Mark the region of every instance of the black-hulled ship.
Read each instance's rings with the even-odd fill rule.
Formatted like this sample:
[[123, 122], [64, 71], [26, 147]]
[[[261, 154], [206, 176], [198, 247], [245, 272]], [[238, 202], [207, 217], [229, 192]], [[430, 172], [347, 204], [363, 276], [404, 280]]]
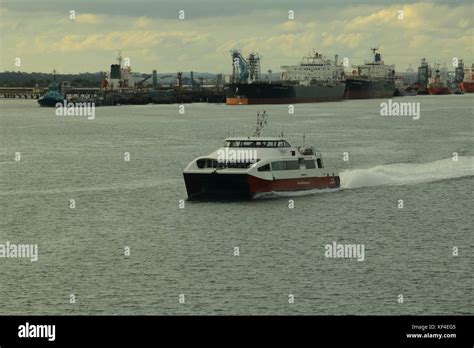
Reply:
[[367, 62], [366, 60], [365, 64], [356, 66], [357, 70], [352, 71], [352, 76], [348, 76], [346, 79], [346, 83], [345, 98], [350, 99], [390, 98], [394, 95], [395, 89], [395, 65], [386, 65], [383, 63], [381, 53], [377, 53], [378, 48], [372, 48], [374, 57], [372, 62]]
[[233, 83], [226, 85], [226, 104], [231, 105], [309, 103], [342, 100], [345, 88], [343, 67], [337, 61], [337, 55], [334, 62], [316, 52], [303, 58], [300, 64], [289, 66], [282, 66], [283, 71], [280, 81], [271, 81], [271, 70], [266, 81], [260, 81], [260, 59], [257, 54], [251, 53], [248, 60], [244, 59], [238, 51], [233, 51]]

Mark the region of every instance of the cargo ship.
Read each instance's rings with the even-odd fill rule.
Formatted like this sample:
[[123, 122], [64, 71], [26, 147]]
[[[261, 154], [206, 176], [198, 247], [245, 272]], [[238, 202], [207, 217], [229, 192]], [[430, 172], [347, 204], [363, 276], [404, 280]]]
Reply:
[[395, 91], [395, 65], [385, 65], [379, 52], [377, 54], [378, 48], [371, 48], [374, 56], [373, 61], [370, 62], [366, 61], [365, 64], [356, 66], [357, 70], [353, 70], [352, 75], [346, 78], [346, 87], [344, 97], [347, 99], [359, 99], [382, 98], [389, 98], [393, 96]]
[[474, 93], [474, 64], [472, 64], [471, 68], [466, 68], [465, 70], [464, 79], [461, 83], [461, 89], [466, 93]]
[[416, 86], [418, 91], [417, 95], [425, 95], [429, 94], [428, 90], [428, 86], [429, 80], [430, 79], [432, 75], [432, 71], [426, 59], [427, 58], [423, 58], [422, 57], [420, 66], [418, 68], [417, 81]]
[[234, 66], [233, 75], [233, 82], [225, 86], [226, 96], [226, 104], [231, 105], [311, 103], [342, 100], [345, 88], [345, 80], [344, 69], [337, 61], [337, 54], [334, 62], [317, 52], [304, 57], [299, 64], [280, 67], [284, 70], [279, 81], [271, 81], [271, 69], [266, 81], [260, 81], [260, 59], [257, 54], [251, 53], [248, 60], [244, 59], [238, 51], [233, 51]]
[[145, 81], [152, 77], [152, 75], [142, 76], [141, 80], [137, 81], [131, 68], [127, 57], [125, 61], [119, 52], [117, 59], [118, 63], [110, 65], [110, 71], [108, 75], [103, 78], [101, 85], [101, 91], [104, 105], [124, 105], [128, 104], [141, 105], [150, 103], [151, 97], [148, 92], [144, 87]]
[[336, 189], [340, 187], [340, 179], [336, 168], [328, 168], [324, 165], [321, 154], [312, 147], [298, 147], [291, 145], [289, 141], [282, 136], [276, 137], [266, 137], [261, 134], [261, 129], [266, 122], [263, 118], [266, 114], [258, 114], [257, 119], [257, 131], [251, 136], [233, 137], [225, 139], [225, 146], [206, 156], [196, 158], [184, 169], [183, 174], [189, 200], [202, 200], [223, 199], [227, 200], [240, 199], [249, 199], [275, 192], [281, 192], [304, 191], [322, 189]]
[[430, 95], [441, 95], [452, 94], [454, 93], [453, 89], [449, 87], [447, 79], [447, 74], [442, 74], [438, 64], [433, 77], [432, 80], [428, 86], [428, 91]]

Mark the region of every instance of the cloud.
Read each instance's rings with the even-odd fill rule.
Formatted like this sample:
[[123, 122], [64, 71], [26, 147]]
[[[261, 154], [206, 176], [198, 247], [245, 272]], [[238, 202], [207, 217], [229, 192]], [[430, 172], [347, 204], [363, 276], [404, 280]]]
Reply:
[[105, 17], [103, 16], [90, 13], [85, 13], [83, 14], [77, 14], [76, 17], [75, 21], [78, 23], [83, 24], [96, 24], [105, 22]]
[[[182, 32], [178, 31], [166, 32], [130, 30], [131, 31], [117, 31], [104, 34], [96, 34], [82, 35], [78, 34], [66, 35], [52, 43], [49, 48], [53, 51], [70, 52], [79, 52], [96, 51], [100, 49], [107, 50], [127, 50], [142, 49], [148, 46], [156, 46], [160, 44], [173, 43], [176, 45], [185, 45], [191, 43], [202, 42], [206, 40], [207, 35], [195, 32]], [[39, 49], [46, 42], [53, 38], [43, 36], [38, 44]]]
[[134, 21], [134, 25], [139, 28], [146, 28], [152, 26], [153, 22], [153, 20], [147, 17], [145, 17], [143, 16], [138, 18]]
[[[17, 2], [0, 3], [2, 18], [0, 29], [9, 35], [2, 35], [2, 48], [0, 55], [0, 70], [9, 67], [13, 57], [20, 55], [35, 71], [50, 71], [52, 62], [74, 72], [78, 69], [105, 69], [115, 57], [118, 50], [122, 50], [124, 56], [130, 56], [134, 70], [149, 71], [156, 68], [162, 71], [175, 71], [179, 68], [230, 73], [230, 49], [239, 48], [246, 54], [250, 51], [255, 51], [262, 55], [262, 71], [279, 69], [281, 65], [294, 64], [312, 48], [330, 57], [337, 53], [341, 57], [349, 57], [351, 64], [359, 64], [370, 57], [370, 46], [379, 46], [387, 64], [395, 64], [398, 71], [410, 64], [416, 66], [421, 58], [450, 62], [454, 54], [470, 64], [474, 58], [472, 51], [472, 3], [457, 1], [448, 5], [440, 1], [418, 2], [405, 0], [399, 6], [390, 1], [353, 3], [340, 0], [333, 2], [303, 0], [296, 2], [263, 0], [257, 4], [252, 0], [234, 0], [229, 6], [218, 1], [206, 0], [197, 4], [192, 0], [156, 3], [140, 0], [132, 3], [122, 0], [111, 9], [101, 3], [76, 2], [69, 6], [58, 3], [59, 8], [52, 8], [50, 3], [33, 11], [34, 4]], [[177, 11], [181, 8], [186, 9], [186, 20], [177, 20]], [[69, 7], [77, 10], [76, 22], [69, 20]], [[288, 9], [295, 9], [295, 20], [288, 20]], [[398, 19], [398, 10], [403, 10], [403, 19]]]

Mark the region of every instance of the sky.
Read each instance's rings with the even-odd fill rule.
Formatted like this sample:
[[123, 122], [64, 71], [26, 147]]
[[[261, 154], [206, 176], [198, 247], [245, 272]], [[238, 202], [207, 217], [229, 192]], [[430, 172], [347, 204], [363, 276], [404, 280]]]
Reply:
[[[397, 71], [405, 71], [410, 63], [415, 70], [423, 56], [431, 63], [445, 63], [450, 67], [454, 58], [463, 59], [466, 66], [474, 63], [473, 23], [474, 1], [423, 1], [264, 0], [84, 0], [77, 1], [45, 0], [0, 0], [0, 71], [51, 72], [54, 68], [60, 73], [71, 73], [108, 71], [120, 51], [123, 57], [129, 58], [133, 71], [148, 73], [155, 69], [159, 72], [193, 71], [231, 74], [230, 50], [239, 48], [245, 56], [252, 51], [258, 52], [262, 58], [262, 73], [268, 70], [281, 71], [281, 65], [296, 64], [312, 49], [332, 58], [337, 53], [341, 59], [347, 58], [350, 65], [361, 64], [367, 59], [371, 59], [370, 47], [378, 47], [386, 64], [395, 64]], [[292, 12], [295, 18], [289, 18]]]

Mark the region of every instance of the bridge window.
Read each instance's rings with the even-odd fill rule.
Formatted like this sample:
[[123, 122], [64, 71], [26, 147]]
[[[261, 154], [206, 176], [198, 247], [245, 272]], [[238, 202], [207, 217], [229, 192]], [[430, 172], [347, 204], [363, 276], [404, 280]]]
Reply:
[[227, 147], [240, 147], [261, 148], [265, 148], [286, 147], [290, 147], [290, 144], [288, 142], [284, 141], [258, 140], [259, 141], [247, 140], [233, 140], [231, 141], [227, 141], [225, 145]]
[[313, 160], [305, 160], [306, 168], [309, 169], [314, 169], [316, 168], [315, 161]]
[[288, 142], [284, 141], [279, 141], [278, 143], [278, 147], [290, 147], [290, 144]]
[[258, 168], [258, 171], [261, 172], [266, 172], [270, 171], [270, 165], [269, 163], [267, 164], [262, 166]]
[[272, 162], [271, 165], [273, 171], [288, 170], [298, 170], [299, 168], [299, 166], [298, 161], [279, 161], [277, 162]]

